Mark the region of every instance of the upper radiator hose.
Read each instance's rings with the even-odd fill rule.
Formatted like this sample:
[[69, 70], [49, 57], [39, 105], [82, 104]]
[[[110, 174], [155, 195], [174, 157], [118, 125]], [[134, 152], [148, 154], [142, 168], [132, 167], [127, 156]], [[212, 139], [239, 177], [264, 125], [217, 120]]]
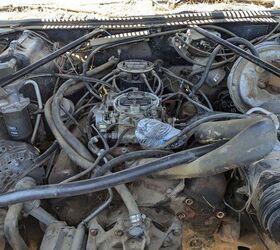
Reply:
[[[248, 163], [254, 162], [261, 159], [272, 151], [273, 147], [277, 141], [276, 129], [272, 120], [265, 118], [251, 118], [239, 120], [239, 125], [240, 131], [226, 143], [220, 147], [206, 154], [192, 162], [180, 165], [180, 166], [162, 171], [156, 175], [167, 176], [171, 178], [186, 178], [203, 177], [218, 174]], [[220, 125], [229, 121], [224, 121], [222, 122], [211, 122], [213, 127], [210, 129], [215, 131], [215, 123], [217, 129], [219, 132], [212, 134], [216, 136], [221, 131], [225, 132], [224, 127]], [[226, 133], [223, 137], [222, 133], [220, 138], [227, 137], [230, 133]]]

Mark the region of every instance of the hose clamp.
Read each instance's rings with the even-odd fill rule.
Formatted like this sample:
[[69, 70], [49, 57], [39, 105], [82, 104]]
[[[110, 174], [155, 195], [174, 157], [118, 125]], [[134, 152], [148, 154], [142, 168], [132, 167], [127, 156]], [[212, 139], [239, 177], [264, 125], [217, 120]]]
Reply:
[[146, 217], [144, 214], [138, 213], [139, 214], [134, 214], [129, 216], [129, 217], [131, 224], [135, 224], [143, 221]]
[[280, 125], [279, 124], [279, 120], [276, 114], [273, 113], [263, 108], [259, 107], [255, 107], [250, 109], [245, 113], [247, 114], [258, 113], [262, 113], [266, 115], [272, 120], [274, 124], [276, 129], [278, 130]]

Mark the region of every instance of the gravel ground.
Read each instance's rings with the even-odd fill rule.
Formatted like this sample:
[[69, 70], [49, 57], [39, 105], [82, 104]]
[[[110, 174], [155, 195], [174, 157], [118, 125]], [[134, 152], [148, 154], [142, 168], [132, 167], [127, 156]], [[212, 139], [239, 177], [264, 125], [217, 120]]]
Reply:
[[5, 6], [0, 14], [0, 20], [6, 20], [32, 18], [56, 18], [62, 16], [82, 17], [90, 15], [93, 15], [97, 17], [111, 16], [118, 17], [128, 16], [147, 15], [172, 13], [176, 13], [184, 11], [199, 11], [228, 10], [264, 10], [268, 7], [273, 7], [273, 0], [260, 0], [266, 5], [257, 5], [252, 3], [252, 2], [256, 3], [257, 0], [245, 0], [241, 2], [233, 0], [210, 0], [211, 2], [207, 0], [182, 0], [174, 7], [164, 3], [160, 3], [164, 0], [80, 0], [68, 0], [63, 3], [61, 2], [49, 0], [0, 0], [0, 6]]

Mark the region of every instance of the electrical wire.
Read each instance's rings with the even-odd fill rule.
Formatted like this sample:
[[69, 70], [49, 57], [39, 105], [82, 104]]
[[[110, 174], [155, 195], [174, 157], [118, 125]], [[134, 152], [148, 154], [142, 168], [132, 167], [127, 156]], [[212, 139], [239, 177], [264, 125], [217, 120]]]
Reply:
[[[216, 56], [222, 47], [222, 45], [218, 45], [213, 51], [209, 57], [207, 62], [203, 73], [198, 83], [195, 84], [192, 90], [191, 94], [193, 95], [202, 87], [206, 80], [210, 71]], [[233, 37], [226, 40], [232, 43], [235, 43], [244, 45], [249, 49], [252, 54], [258, 57], [259, 57], [259, 54], [252, 44], [247, 40], [239, 37]]]
[[14, 82], [20, 78], [53, 60], [62, 55], [68, 51], [76, 47], [90, 39], [102, 31], [103, 30], [97, 29], [96, 29], [77, 39], [73, 41], [43, 58], [43, 59], [36, 61], [36, 62], [29, 65], [6, 77], [0, 79], [0, 86], [3, 87], [9, 84]]
[[280, 26], [280, 22], [278, 22], [278, 24], [267, 34], [261, 37], [257, 38], [253, 40], [253, 44], [255, 41], [256, 43], [257, 44], [261, 43], [268, 39], [272, 36], [274, 32], [278, 30]]
[[[180, 77], [176, 75], [171, 71], [166, 68], [162, 67], [160, 67], [161, 70], [170, 76], [177, 79], [178, 80], [183, 82], [187, 84], [188, 86], [193, 87], [194, 85], [194, 84], [186, 79]], [[198, 92], [203, 98], [206, 102], [210, 110], [213, 110], [212, 104], [211, 103], [205, 94], [200, 90]]]
[[122, 132], [114, 146], [110, 148], [107, 150], [102, 150], [99, 154], [97, 158], [94, 162], [90, 168], [88, 168], [82, 172], [78, 173], [78, 174], [71, 177], [59, 183], [67, 183], [78, 179], [84, 176], [94, 170], [98, 165], [103, 158], [112, 150], [118, 146], [121, 142], [125, 134], [128, 132], [129, 128]]

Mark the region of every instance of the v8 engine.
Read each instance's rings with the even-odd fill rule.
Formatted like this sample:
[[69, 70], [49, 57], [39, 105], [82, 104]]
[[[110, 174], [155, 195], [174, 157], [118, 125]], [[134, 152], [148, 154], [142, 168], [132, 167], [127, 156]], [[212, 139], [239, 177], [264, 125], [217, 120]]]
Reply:
[[[88, 21], [86, 27], [72, 25], [70, 31], [62, 25], [55, 29], [47, 26], [42, 28], [37, 21], [30, 25], [14, 28], [13, 32], [0, 31], [1, 44], [0, 65], [0, 237], [3, 249], [67, 249], [71, 250], [82, 249], [148, 249], [152, 250], [177, 249], [278, 249], [280, 245], [280, 205], [279, 201], [280, 179], [279, 109], [280, 71], [279, 16], [270, 12], [270, 19], [256, 19], [232, 21], [216, 21], [214, 16], [211, 25], [203, 23], [210, 17], [205, 16], [191, 24], [183, 22], [182, 17], [148, 17], [137, 19]], [[174, 22], [162, 23], [162, 20], [174, 18]], [[138, 21], [143, 24], [134, 26], [128, 23]]]

